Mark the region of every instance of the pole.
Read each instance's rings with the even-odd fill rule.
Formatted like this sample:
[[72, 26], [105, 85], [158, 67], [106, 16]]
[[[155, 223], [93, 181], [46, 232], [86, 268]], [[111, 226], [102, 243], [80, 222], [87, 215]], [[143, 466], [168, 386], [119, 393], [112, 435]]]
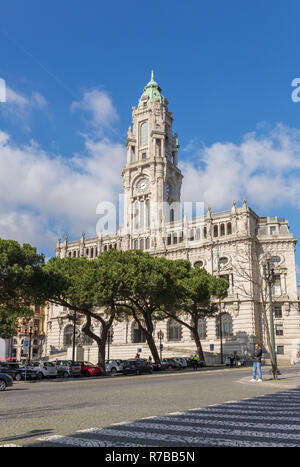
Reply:
[[75, 346], [76, 330], [76, 309], [74, 312], [74, 318], [73, 335], [73, 341], [72, 345], [73, 343], [72, 356], [72, 360], [74, 363], [75, 359]]
[[221, 364], [223, 364], [224, 363], [223, 358], [223, 350], [222, 333], [222, 320], [221, 305], [221, 301], [220, 304], [220, 348]]
[[108, 339], [108, 353], [107, 358], [109, 361], [110, 357], [110, 330], [109, 330], [107, 335]]
[[274, 369], [277, 376], [277, 359], [275, 347], [275, 340], [274, 325], [273, 314], [272, 295], [272, 288], [271, 281], [269, 281], [269, 305], [270, 321], [271, 339], [271, 343], [273, 358], [274, 363], [275, 367]]

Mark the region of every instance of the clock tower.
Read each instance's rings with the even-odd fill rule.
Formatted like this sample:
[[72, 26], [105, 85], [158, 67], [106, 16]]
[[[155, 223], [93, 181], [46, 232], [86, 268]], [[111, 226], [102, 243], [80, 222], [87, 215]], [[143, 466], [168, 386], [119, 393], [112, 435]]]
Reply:
[[168, 100], [161, 94], [162, 90], [154, 80], [154, 76], [152, 71], [150, 82], [144, 88], [143, 93], [137, 105], [132, 108], [132, 124], [129, 128], [126, 144], [127, 150], [127, 161], [122, 173], [125, 197], [124, 206], [124, 231], [131, 239], [131, 248], [154, 249], [163, 247], [164, 241], [164, 223], [175, 221], [180, 218], [180, 199], [181, 185], [183, 176], [178, 168], [178, 141], [177, 134], [173, 134], [172, 128], [173, 120], [173, 114], [168, 111]]

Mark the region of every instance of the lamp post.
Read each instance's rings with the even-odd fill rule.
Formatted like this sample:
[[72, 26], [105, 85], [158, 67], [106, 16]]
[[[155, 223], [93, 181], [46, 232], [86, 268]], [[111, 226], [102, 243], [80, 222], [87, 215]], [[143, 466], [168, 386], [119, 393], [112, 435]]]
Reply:
[[75, 359], [75, 353], [76, 337], [76, 318], [77, 318], [76, 314], [76, 310], [74, 310], [73, 320], [74, 320], [73, 330], [73, 334], [72, 351], [72, 360], [74, 363]]
[[270, 327], [271, 341], [271, 346], [273, 369], [273, 375], [276, 380], [278, 373], [277, 364], [277, 358], [275, 348], [275, 343], [274, 322], [273, 317], [272, 294], [272, 286], [275, 282], [275, 278], [274, 269], [271, 263], [270, 259], [267, 259], [265, 264], [263, 266], [264, 278], [268, 286], [269, 304]]
[[162, 341], [164, 337], [164, 333], [160, 330], [157, 334], [157, 336], [160, 342], [160, 360], [162, 360], [162, 349], [163, 349], [162, 345]]
[[108, 361], [110, 358], [110, 350], [111, 339], [112, 335], [111, 337], [111, 332], [112, 331], [108, 330], [107, 337], [108, 350], [107, 357]]

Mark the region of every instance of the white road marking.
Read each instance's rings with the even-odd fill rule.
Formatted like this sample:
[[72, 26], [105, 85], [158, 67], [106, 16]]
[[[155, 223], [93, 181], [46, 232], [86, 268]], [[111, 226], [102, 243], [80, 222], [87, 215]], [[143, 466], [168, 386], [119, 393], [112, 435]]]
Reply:
[[[124, 438], [142, 439], [145, 441], [157, 441], [159, 442], [164, 441], [174, 443], [188, 444], [198, 446], [202, 445], [211, 446], [254, 446], [270, 447], [274, 446], [285, 447], [295, 446], [290, 443], [285, 443], [257, 441], [253, 440], [245, 441], [240, 439], [236, 440], [234, 439], [218, 438], [214, 439], [208, 438], [202, 439], [195, 436], [191, 437], [191, 436], [167, 434], [160, 433], [156, 434], [147, 432], [118, 430], [110, 429], [100, 429], [93, 431], [95, 435], [115, 437], [122, 438], [124, 441]], [[214, 434], [228, 434], [225, 430], [214, 430]], [[202, 430], [202, 433], [211, 433], [211, 430]], [[236, 430], [240, 434], [245, 435], [245, 432]], [[289, 434], [286, 438], [289, 439]], [[252, 431], [250, 435], [253, 435]], [[273, 432], [272, 435], [274, 437]]]
[[79, 438], [57, 435], [53, 435], [48, 437], [38, 438], [39, 441], [46, 442], [55, 443], [74, 446], [87, 447], [113, 447], [122, 446], [137, 447], [141, 447], [144, 445], [129, 443], [131, 444], [120, 442], [121, 443], [100, 440]]

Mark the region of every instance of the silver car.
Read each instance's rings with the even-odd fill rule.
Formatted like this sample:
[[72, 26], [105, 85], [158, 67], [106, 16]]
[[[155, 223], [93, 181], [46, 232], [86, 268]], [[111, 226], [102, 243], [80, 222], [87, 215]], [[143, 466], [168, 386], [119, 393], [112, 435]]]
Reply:
[[107, 372], [113, 375], [119, 372], [122, 372], [123, 368], [123, 360], [106, 360], [105, 362], [105, 366], [106, 372]]
[[55, 363], [57, 371], [57, 375], [66, 378], [76, 376], [81, 376], [81, 363], [74, 361], [76, 362], [74, 362], [70, 360], [57, 360]]
[[38, 379], [49, 378], [56, 378], [58, 373], [55, 364], [52, 362], [32, 362], [29, 367], [31, 369], [36, 373]]

